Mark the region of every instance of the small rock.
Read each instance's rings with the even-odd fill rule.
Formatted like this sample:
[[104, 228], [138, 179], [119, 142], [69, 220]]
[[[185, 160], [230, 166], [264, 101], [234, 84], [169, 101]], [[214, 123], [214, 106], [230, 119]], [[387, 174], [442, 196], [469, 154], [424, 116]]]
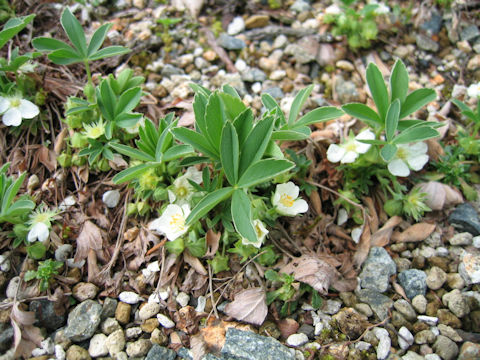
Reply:
[[136, 327], [127, 328], [125, 331], [125, 336], [127, 340], [129, 340], [137, 338], [141, 335], [143, 331], [141, 327], [136, 326]]
[[118, 205], [120, 198], [120, 194], [119, 190], [115, 189], [116, 190], [110, 190], [105, 192], [102, 197], [102, 200], [108, 208], [114, 208]]
[[456, 330], [449, 326], [443, 324], [439, 324], [438, 326], [438, 330], [439, 330], [441, 334], [447, 337], [456, 342], [461, 342], [463, 341], [462, 337], [460, 337]]
[[296, 0], [290, 7], [290, 11], [300, 13], [308, 11], [311, 9], [310, 5], [307, 1], [303, 0]]
[[410, 269], [399, 273], [398, 278], [400, 284], [403, 288], [408, 298], [411, 299], [418, 295], [425, 295], [426, 291], [426, 275], [423, 271], [416, 269]]
[[416, 318], [416, 313], [412, 306], [409, 302], [404, 299], [400, 299], [396, 301], [395, 301], [393, 305], [394, 305], [395, 309], [401, 313], [406, 319], [410, 321], [414, 321]]
[[360, 351], [368, 351], [371, 347], [372, 345], [369, 343], [364, 341], [360, 341], [355, 343], [355, 348]]
[[201, 313], [205, 311], [206, 301], [207, 300], [205, 296], [199, 296], [197, 300], [197, 305], [195, 309], [196, 312]]
[[[313, 339], [314, 337], [314, 332], [315, 328], [311, 325], [305, 323], [300, 326], [300, 327], [297, 331], [298, 333], [302, 333], [306, 335], [309, 339]], [[269, 334], [267, 334], [273, 337], [276, 337]]]
[[118, 302], [117, 300], [113, 298], [107, 297], [106, 299], [105, 297], [103, 304], [101, 317], [104, 319], [111, 317], [114, 317]]
[[181, 292], [177, 295], [176, 299], [177, 303], [182, 307], [183, 307], [187, 306], [190, 300], [190, 296], [185, 293], [186, 292]]
[[426, 311], [427, 304], [427, 300], [424, 295], [416, 295], [412, 300], [412, 304], [413, 308], [418, 312], [416, 313], [424, 314]]
[[153, 345], [150, 349], [145, 359], [146, 360], [156, 360], [160, 359], [165, 360], [175, 360], [177, 354], [173, 350], [160, 346], [156, 344], [153, 344]]
[[228, 26], [227, 31], [228, 35], [236, 35], [244, 31], [245, 29], [245, 22], [241, 16], [237, 16], [232, 20]]
[[254, 67], [255, 68], [250, 68], [243, 72], [241, 76], [242, 80], [246, 82], [262, 82], [266, 80], [267, 76], [263, 71], [259, 69]]
[[430, 344], [434, 342], [435, 340], [435, 334], [430, 330], [422, 330], [415, 335], [414, 339], [416, 344]]
[[128, 323], [130, 319], [131, 309], [131, 305], [124, 302], [119, 302], [116, 309], [115, 313], [115, 317], [118, 321], [119, 323], [124, 325]]
[[472, 47], [470, 45], [468, 41], [464, 40], [465, 41], [461, 41], [457, 42], [457, 48], [463, 52], [468, 54], [469, 53], [472, 51]]
[[130, 357], [141, 357], [146, 356], [152, 346], [152, 344], [150, 340], [146, 339], [140, 339], [136, 341], [128, 344], [126, 350], [127, 355]]
[[439, 319], [439, 323], [447, 325], [458, 329], [462, 327], [462, 323], [458, 317], [457, 317], [447, 309], [440, 309], [437, 311], [437, 315]]
[[477, 344], [472, 342], [466, 341], [468, 342], [463, 343], [460, 349], [460, 354], [459, 352], [458, 360], [469, 360], [480, 359], [480, 344]]
[[430, 353], [432, 354], [427, 354], [424, 356], [424, 360], [442, 360], [441, 357], [436, 354]]
[[343, 103], [358, 102], [361, 100], [359, 92], [358, 92], [356, 84], [352, 81], [345, 81], [341, 75], [336, 77], [335, 85], [335, 89], [337, 97], [339, 102]]
[[105, 334], [95, 334], [90, 340], [88, 352], [91, 357], [99, 357], [104, 356], [108, 354], [108, 349], [106, 345], [107, 337]]
[[318, 42], [315, 38], [310, 36], [307, 36], [294, 43], [289, 44], [285, 49], [285, 54], [293, 56], [297, 64], [306, 64], [316, 60], [320, 46]]
[[437, 325], [439, 319], [436, 317], [421, 315], [420, 314], [417, 318], [418, 320], [427, 324], [428, 325], [433, 326]]
[[[480, 220], [476, 211], [474, 207], [468, 203], [464, 203], [457, 206], [455, 210], [451, 213], [448, 219], [449, 223], [461, 231], [465, 231], [470, 233], [474, 236], [480, 235]], [[480, 65], [480, 55], [478, 60]], [[474, 60], [472, 58], [470, 61]]]
[[353, 72], [355, 69], [354, 65], [350, 62], [346, 60], [339, 60], [335, 64], [337, 68], [350, 72]]
[[461, 318], [468, 314], [470, 311], [468, 304], [465, 298], [462, 294], [459, 289], [455, 289], [450, 292], [444, 295], [443, 295], [442, 299], [443, 303], [447, 306], [452, 313], [459, 318]]
[[401, 349], [404, 350], [408, 349], [414, 342], [414, 337], [410, 331], [404, 326], [399, 329], [398, 336], [398, 343]]
[[368, 304], [363, 303], [359, 303], [354, 306], [354, 307], [358, 312], [368, 317], [369, 317], [373, 316], [373, 312], [371, 308]]
[[64, 349], [59, 345], [55, 345], [55, 348], [54, 352], [56, 360], [65, 360], [66, 356], [66, 353]]
[[434, 266], [427, 272], [427, 274], [426, 283], [428, 287], [429, 288], [433, 290], [437, 290], [441, 288], [447, 279], [447, 274], [441, 268]]
[[376, 337], [379, 341], [377, 348], [377, 359], [381, 360], [386, 359], [390, 351], [391, 344], [391, 340], [388, 331], [383, 328], [378, 327], [374, 328], [374, 333]]
[[120, 301], [131, 305], [136, 304], [141, 301], [144, 300], [139, 295], [134, 292], [128, 291], [124, 291], [120, 293], [118, 297]]
[[170, 78], [175, 75], [182, 75], [185, 73], [183, 69], [176, 67], [170, 64], [166, 64], [161, 71], [161, 75], [165, 78]]
[[102, 306], [93, 300], [86, 300], [78, 305], [69, 313], [67, 325], [65, 332], [65, 336], [74, 342], [78, 342], [89, 339], [92, 337], [100, 323], [101, 317]]
[[271, 87], [264, 90], [264, 93], [266, 93], [270, 95], [274, 98], [276, 99], [280, 99], [284, 97], [284, 94], [280, 87], [274, 86], [275, 87]]
[[274, 49], [278, 49], [283, 48], [288, 44], [288, 39], [285, 35], [281, 34], [282, 35], [278, 35], [275, 39], [272, 46]]
[[120, 329], [115, 331], [107, 337], [106, 344], [106, 346], [110, 355], [110, 356], [114, 357], [125, 348], [125, 338], [124, 333], [122, 329]]
[[480, 32], [477, 26], [472, 24], [472, 25], [466, 27], [461, 30], [460, 35], [461, 40], [467, 41], [471, 41], [475, 39], [476, 37], [480, 36]]
[[145, 321], [142, 325], [141, 323], [141, 328], [144, 332], [148, 333], [152, 333], [159, 325], [159, 322], [157, 318], [152, 318], [145, 320]]
[[99, 289], [96, 285], [92, 283], [88, 283], [80, 282], [75, 285], [72, 290], [72, 294], [74, 298], [81, 302], [90, 299], [94, 299]]
[[101, 329], [104, 334], [109, 335], [115, 331], [121, 329], [121, 327], [118, 321], [114, 318], [106, 318], [101, 325]]
[[87, 350], [77, 345], [73, 345], [71, 346], [70, 346], [66, 353], [66, 359], [69, 360], [90, 360], [91, 358]]
[[270, 19], [268, 15], [251, 15], [245, 22], [245, 26], [247, 29], [251, 29], [264, 27], [268, 25], [270, 20]]
[[438, 355], [444, 360], [451, 360], [455, 359], [459, 351], [458, 347], [455, 342], [454, 342], [447, 337], [442, 335], [439, 335], [436, 340], [433, 346], [433, 349], [437, 355]]
[[64, 262], [65, 260], [66, 262], [73, 250], [73, 246], [70, 244], [61, 244], [55, 251], [55, 257], [56, 261]]
[[303, 333], [297, 333], [289, 336], [286, 341], [286, 344], [293, 347], [298, 347], [303, 345], [307, 343], [309, 340], [307, 335]]
[[326, 305], [322, 309], [323, 312], [329, 315], [333, 315], [337, 313], [339, 313], [338, 312], [342, 306], [342, 302], [341, 301], [333, 300], [330, 299], [326, 301]]
[[448, 274], [447, 275], [447, 285], [452, 289], [463, 289], [465, 286], [465, 282], [462, 277], [459, 273], [450, 273]]
[[286, 72], [287, 71], [279, 69], [281, 70], [276, 70], [271, 73], [269, 77], [271, 80], [275, 81], [279, 81], [286, 77]]
[[218, 44], [222, 47], [228, 50], [239, 50], [243, 49], [246, 45], [244, 41], [238, 38], [229, 35], [225, 33], [223, 33], [219, 36], [218, 40]]
[[139, 309], [139, 317], [141, 320], [145, 320], [151, 318], [156, 315], [157, 315], [161, 308], [161, 305], [158, 303], [147, 303]]
[[376, 291], [368, 289], [362, 289], [357, 292], [357, 295], [360, 301], [364, 302], [370, 305], [373, 311], [380, 320], [383, 320], [387, 318], [389, 314], [389, 311], [393, 305], [393, 301], [388, 297]]
[[37, 324], [51, 331], [56, 330], [64, 325], [67, 317], [66, 314], [57, 315], [55, 308], [55, 303], [45, 299], [40, 300], [33, 300], [29, 306], [29, 310], [34, 312], [37, 320]]
[[419, 48], [423, 50], [432, 52], [436, 52], [438, 51], [440, 46], [439, 46], [438, 42], [437, 42], [433, 40], [429, 37], [422, 34], [417, 34], [415, 38], [416, 39], [416, 43]]
[[469, 284], [475, 284], [480, 283], [480, 254], [471, 252], [465, 251], [462, 257], [461, 262], [458, 269], [459, 273], [465, 281]]
[[421, 29], [424, 30], [430, 35], [438, 34], [441, 29], [443, 20], [442, 16], [433, 9], [431, 9], [430, 12], [430, 17], [428, 21], [424, 21], [420, 26]]
[[157, 314], [157, 318], [159, 323], [164, 327], [167, 328], [172, 328], [176, 325], [175, 324], [170, 318], [163, 314]]
[[195, 55], [187, 53], [189, 54], [185, 54], [179, 57], [177, 60], [178, 65], [182, 68], [186, 68], [189, 65], [193, 63], [194, 59], [194, 56]]
[[453, 237], [449, 239], [449, 243], [452, 245], [457, 246], [467, 246], [472, 244], [473, 235], [471, 233], [467, 232], [461, 232], [463, 233], [458, 233], [453, 236]]

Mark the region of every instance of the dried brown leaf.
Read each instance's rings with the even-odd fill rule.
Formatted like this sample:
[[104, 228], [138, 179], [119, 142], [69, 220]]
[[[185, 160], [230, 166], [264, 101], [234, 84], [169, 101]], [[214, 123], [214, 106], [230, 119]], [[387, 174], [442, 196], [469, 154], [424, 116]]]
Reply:
[[286, 339], [287, 338], [291, 335], [296, 333], [299, 328], [299, 323], [295, 320], [291, 318], [284, 318], [286, 319], [282, 319], [277, 322], [278, 329], [280, 330], [282, 338]]
[[411, 226], [404, 231], [400, 233], [401, 232], [394, 232], [392, 235], [392, 240], [396, 242], [416, 242], [425, 240], [435, 229], [436, 225], [422, 222], [423, 223], [418, 223]]
[[353, 257], [353, 262], [356, 268], [359, 269], [367, 257], [371, 246], [371, 234], [370, 229], [368, 223], [367, 223], [360, 238], [360, 240], [357, 246], [357, 249]]
[[63, 128], [57, 136], [55, 140], [54, 149], [55, 154], [59, 155], [60, 154], [64, 144], [64, 140], [65, 138], [68, 134], [68, 128], [66, 127], [64, 128]]
[[294, 274], [295, 280], [303, 282], [311, 286], [320, 293], [324, 295], [328, 293], [328, 289], [334, 279], [340, 275], [337, 270], [326, 262], [320, 259], [310, 256], [304, 255], [299, 258], [294, 258], [291, 262], [281, 269], [281, 272], [284, 272], [288, 274]]
[[207, 271], [198, 258], [191, 255], [188, 250], [183, 253], [184, 261], [197, 271], [200, 274], [205, 276], [209, 273]]
[[227, 305], [225, 309], [226, 314], [238, 320], [260, 326], [264, 321], [268, 312], [268, 308], [266, 302], [266, 294], [264, 288], [251, 288], [249, 289], [244, 289], [235, 295], [235, 300]]
[[87, 258], [90, 249], [97, 250], [102, 250], [103, 239], [101, 230], [92, 222], [87, 220], [84, 224], [80, 233], [77, 239], [77, 246], [76, 253], [74, 259], [75, 262], [78, 262]]
[[207, 250], [206, 254], [204, 256], [205, 258], [209, 258], [214, 257], [218, 249], [221, 236], [220, 232], [216, 233], [211, 229], [209, 229], [206, 234], [206, 238]]
[[29, 358], [33, 349], [40, 345], [43, 338], [39, 329], [32, 324], [35, 322], [35, 316], [34, 312], [24, 311], [20, 309], [18, 303], [14, 303], [11, 314], [11, 323], [14, 330], [14, 348], [16, 356], [20, 357]]
[[190, 339], [190, 343], [193, 360], [201, 360], [206, 355], [207, 351], [207, 347], [206, 343], [203, 338], [200, 334], [189, 337], [191, 338]]
[[38, 160], [51, 172], [55, 171], [55, 170], [57, 166], [56, 156], [55, 152], [50, 150], [46, 147], [42, 145], [36, 154], [37, 157], [38, 155]]
[[190, 268], [180, 288], [180, 290], [186, 292], [186, 293], [200, 289], [205, 285], [208, 279], [208, 277], [200, 274], [197, 272], [192, 268]]
[[375, 207], [373, 199], [370, 197], [366, 197], [364, 200], [367, 206], [368, 210], [369, 220], [369, 224], [371, 232], [374, 233], [378, 230], [379, 222], [378, 216]]
[[426, 195], [424, 199], [426, 205], [433, 210], [441, 210], [445, 207], [456, 205], [463, 202], [463, 198], [460, 192], [452, 187], [448, 185], [444, 184], [434, 181], [425, 182], [414, 186]]
[[402, 218], [399, 216], [394, 216], [388, 220], [381, 228], [372, 235], [371, 242], [371, 246], [375, 246], [382, 247], [388, 244], [392, 235], [393, 229], [397, 226], [402, 222]]

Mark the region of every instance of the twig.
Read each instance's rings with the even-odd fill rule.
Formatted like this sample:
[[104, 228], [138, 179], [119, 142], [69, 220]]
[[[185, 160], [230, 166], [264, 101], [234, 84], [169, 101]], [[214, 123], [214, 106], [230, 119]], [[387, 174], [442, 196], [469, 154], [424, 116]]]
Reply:
[[238, 72], [236, 68], [226, 52], [223, 48], [218, 45], [214, 35], [211, 30], [205, 27], [202, 27], [201, 31], [205, 34], [207, 42], [218, 55], [220, 59], [224, 62], [229, 73], [236, 73]]
[[[208, 262], [208, 266], [209, 284], [209, 288], [212, 305], [212, 310], [215, 314], [216, 318], [219, 319], [219, 317], [218, 312], [216, 307], [218, 300], [216, 301], [215, 301], [213, 289], [212, 276], [212, 271], [211, 266]], [[208, 320], [212, 312], [211, 311], [209, 315], [207, 318], [207, 323], [208, 321]], [[219, 296], [219, 300], [221, 298], [221, 296]]]

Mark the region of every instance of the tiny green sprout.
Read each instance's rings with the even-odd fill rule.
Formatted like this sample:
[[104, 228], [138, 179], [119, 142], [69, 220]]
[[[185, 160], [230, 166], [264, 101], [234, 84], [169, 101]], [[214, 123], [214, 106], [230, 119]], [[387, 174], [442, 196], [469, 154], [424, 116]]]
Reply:
[[39, 266], [38, 266], [37, 270], [30, 270], [25, 273], [24, 279], [26, 282], [30, 281], [34, 279], [40, 280], [40, 291], [46, 291], [48, 288], [51, 280], [52, 280], [55, 274], [56, 276], [61, 268], [62, 268], [63, 264], [62, 262], [54, 261], [48, 258], [47, 260], [39, 262]]
[[408, 215], [413, 217], [417, 222], [423, 214], [427, 211], [432, 211], [424, 202], [425, 193], [421, 193], [418, 188], [413, 188], [410, 193], [404, 196], [403, 203], [403, 211]]

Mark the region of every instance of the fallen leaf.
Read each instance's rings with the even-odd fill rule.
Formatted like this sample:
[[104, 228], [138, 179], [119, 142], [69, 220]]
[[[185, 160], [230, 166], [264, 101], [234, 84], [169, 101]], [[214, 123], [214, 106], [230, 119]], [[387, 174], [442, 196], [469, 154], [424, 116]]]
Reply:
[[178, 311], [174, 313], [174, 319], [176, 326], [176, 328], [188, 334], [194, 334], [198, 332], [199, 328], [199, 319], [197, 318], [195, 309], [191, 306], [185, 306]]
[[207, 271], [198, 258], [191, 255], [188, 250], [183, 253], [184, 261], [197, 271], [198, 273], [202, 275], [207, 276], [208, 272]]
[[367, 204], [368, 212], [369, 224], [371, 232], [374, 233], [378, 230], [379, 222], [378, 216], [375, 207], [373, 200], [371, 197], [367, 197], [363, 200]]
[[19, 303], [15, 302], [13, 305], [10, 319], [14, 332], [14, 348], [16, 357], [22, 356], [25, 358], [29, 358], [33, 349], [41, 345], [40, 343], [44, 338], [41, 334], [40, 329], [34, 326], [33, 325], [36, 321], [34, 312], [24, 311], [19, 308]]
[[101, 230], [93, 222], [86, 220], [79, 235], [77, 238], [77, 244], [76, 253], [74, 259], [75, 262], [78, 262], [87, 258], [90, 249], [97, 250], [102, 250], [103, 239]]
[[400, 224], [404, 220], [399, 216], [394, 216], [388, 220], [381, 228], [372, 235], [370, 242], [372, 246], [382, 247], [389, 244], [392, 234], [394, 228]]
[[57, 136], [55, 140], [54, 149], [55, 154], [59, 155], [64, 145], [64, 140], [65, 138], [68, 134], [68, 128], [66, 127], [64, 128], [63, 128]]
[[228, 304], [225, 308], [225, 313], [235, 319], [259, 326], [264, 322], [268, 312], [268, 308], [266, 302], [266, 294], [264, 288], [255, 288], [245, 289], [236, 294], [234, 301]]
[[295, 280], [306, 283], [311, 286], [320, 293], [324, 295], [328, 293], [329, 286], [332, 284], [333, 280], [339, 276], [339, 274], [337, 270], [326, 262], [320, 259], [310, 256], [304, 255], [299, 258], [295, 258], [288, 264], [281, 269], [281, 272], [294, 275]]
[[299, 328], [299, 323], [295, 320], [291, 318], [286, 318], [278, 321], [277, 324], [278, 328], [280, 331], [282, 338], [286, 339], [291, 335], [296, 333]]
[[452, 187], [451, 186], [434, 181], [427, 182], [421, 183], [414, 186], [419, 189], [421, 192], [425, 194], [424, 200], [426, 205], [433, 210], [441, 210], [446, 207], [463, 203], [463, 198], [460, 192]]
[[423, 223], [418, 223], [411, 226], [404, 231], [400, 233], [401, 232], [394, 232], [392, 235], [392, 240], [396, 242], [416, 242], [425, 240], [435, 229], [436, 225], [422, 222]]
[[363, 231], [358, 244], [357, 249], [353, 257], [353, 263], [358, 270], [366, 259], [370, 250], [371, 244], [371, 234], [369, 226], [367, 222]]
[[209, 229], [206, 234], [206, 240], [207, 250], [204, 256], [206, 258], [212, 258], [216, 253], [218, 249], [221, 236], [220, 232], [216, 233], [211, 229]]
[[193, 291], [201, 289], [207, 282], [209, 276], [205, 276], [200, 274], [192, 268], [190, 268], [187, 273], [183, 282], [180, 288], [180, 290], [187, 293]]
[[191, 336], [190, 341], [191, 350], [190, 350], [192, 354], [193, 360], [199, 360], [203, 359], [207, 352], [207, 347], [205, 342], [201, 334], [196, 334], [198, 335]]

